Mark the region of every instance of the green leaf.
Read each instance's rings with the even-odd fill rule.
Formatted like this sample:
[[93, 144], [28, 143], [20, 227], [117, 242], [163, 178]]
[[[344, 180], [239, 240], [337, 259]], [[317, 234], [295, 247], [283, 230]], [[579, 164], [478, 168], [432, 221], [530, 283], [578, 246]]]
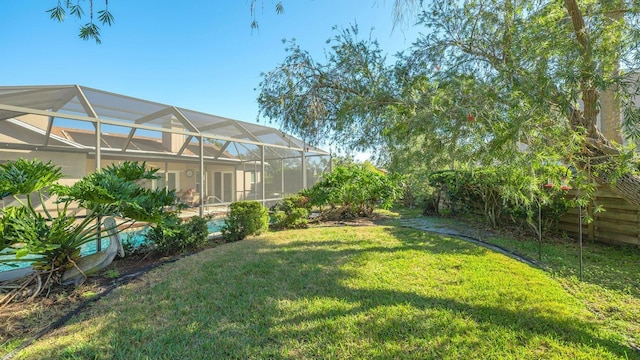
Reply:
[[45, 164], [37, 159], [29, 160], [21, 158], [15, 161], [10, 161], [0, 165], [0, 194], [24, 195], [49, 188], [57, 181], [62, 178], [61, 168], [50, 161]]
[[62, 22], [64, 21], [66, 14], [64, 7], [59, 4], [59, 5], [46, 11], [47, 12], [49, 13], [50, 19]]
[[98, 26], [93, 23], [88, 23], [84, 25], [80, 28], [80, 30], [79, 37], [84, 40], [94, 39], [97, 44], [101, 44], [100, 35], [100, 30]]
[[98, 11], [98, 19], [102, 24], [110, 26], [113, 24], [114, 20], [114, 16], [109, 11], [105, 9], [105, 10]]
[[77, 5], [73, 5], [69, 6], [71, 16], [72, 15], [74, 15], [77, 19], [81, 19], [84, 14], [84, 10], [82, 8], [79, 4], [75, 4]]
[[17, 259], [23, 258], [24, 257], [28, 255], [29, 255], [29, 250], [26, 248], [21, 248], [17, 250], [16, 250], [15, 254]]
[[280, 0], [277, 4], [276, 2], [275, 8], [276, 14], [283, 14], [284, 12], [284, 7], [281, 1]]

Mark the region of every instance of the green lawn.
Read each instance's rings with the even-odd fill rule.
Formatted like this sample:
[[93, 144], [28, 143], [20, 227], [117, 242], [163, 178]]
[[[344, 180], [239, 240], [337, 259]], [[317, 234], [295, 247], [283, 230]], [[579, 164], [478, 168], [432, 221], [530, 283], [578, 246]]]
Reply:
[[581, 359], [637, 358], [639, 354], [628, 345], [627, 338], [606, 325], [607, 319], [588, 310], [584, 302], [551, 274], [463, 241], [394, 226], [347, 226], [276, 232], [268, 235], [214, 248], [157, 269], [100, 301], [68, 325], [27, 348], [17, 358], [123, 359], [324, 358], [398, 359], [452, 358]]

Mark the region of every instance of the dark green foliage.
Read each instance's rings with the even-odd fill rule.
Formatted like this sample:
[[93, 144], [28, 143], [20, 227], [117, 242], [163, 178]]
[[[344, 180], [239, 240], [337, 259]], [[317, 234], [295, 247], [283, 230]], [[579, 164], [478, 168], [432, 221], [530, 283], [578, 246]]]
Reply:
[[307, 197], [300, 195], [295, 195], [284, 199], [273, 207], [273, 222], [271, 226], [275, 229], [284, 229], [303, 228], [307, 226], [309, 213], [309, 200]]
[[206, 219], [197, 216], [183, 222], [177, 213], [172, 213], [165, 216], [156, 226], [152, 226], [145, 235], [147, 241], [154, 244], [157, 252], [167, 255], [191, 251], [196, 249], [207, 241], [208, 234], [207, 223]]
[[89, 208], [101, 207], [106, 211], [122, 217], [135, 219], [139, 221], [154, 222], [160, 221], [163, 209], [157, 204], [174, 204], [176, 197], [174, 190], [158, 189], [152, 190], [141, 187], [136, 181], [140, 179], [157, 179], [157, 169], [145, 169], [146, 163], [130, 162], [126, 161], [120, 164], [112, 164], [98, 172], [89, 174], [69, 187], [55, 186], [56, 192], [64, 200], [72, 199], [79, 202], [82, 207]]
[[269, 220], [268, 211], [258, 201], [243, 201], [230, 204], [229, 209], [229, 214], [220, 230], [225, 241], [230, 242], [242, 240], [251, 235], [258, 235], [268, 229]]
[[[127, 236], [122, 236], [122, 244], [125, 255], [125, 257], [136, 256], [144, 256], [152, 252], [155, 245], [151, 242], [147, 236], [146, 237], [148, 230], [144, 235], [144, 239], [142, 242], [136, 241], [131, 238]], [[149, 230], [152, 228], [150, 226]]]
[[319, 207], [329, 206], [331, 211], [337, 210], [341, 217], [357, 217], [362, 216], [367, 217], [372, 215], [375, 208], [389, 209], [394, 201], [402, 195], [402, 188], [399, 181], [394, 177], [386, 175], [369, 164], [352, 164], [350, 165], [336, 167], [333, 172], [324, 174], [322, 180], [308, 190], [301, 193], [308, 197], [311, 205]]
[[[474, 212], [482, 213], [488, 223], [494, 226], [507, 222], [533, 225], [537, 220], [537, 212], [540, 205], [543, 221], [549, 225], [555, 221], [569, 209], [571, 202], [565, 198], [565, 192], [562, 188], [563, 178], [570, 174], [565, 167], [557, 165], [550, 165], [544, 166], [535, 172], [518, 166], [496, 165], [473, 170], [448, 171], [441, 171], [432, 173], [429, 178], [430, 185], [434, 187], [434, 196], [436, 200], [445, 211], [457, 213]], [[565, 178], [564, 183], [570, 181]]]
[[49, 186], [54, 182], [62, 178], [61, 167], [52, 164], [51, 161], [44, 163], [36, 159], [30, 160], [21, 158], [15, 161], [10, 161], [5, 164], [0, 164], [0, 193], [4, 196], [15, 194], [29, 194], [40, 190]]
[[[71, 186], [64, 186], [55, 183], [62, 177], [61, 169], [50, 162], [44, 163], [36, 159], [32, 160], [20, 159], [0, 165], [0, 195], [13, 197], [20, 205], [7, 207], [0, 210], [0, 250], [4, 250], [6, 255], [11, 255], [0, 262], [19, 261], [30, 261], [37, 270], [61, 272], [71, 267], [80, 255], [80, 247], [95, 238], [98, 227], [105, 216], [117, 216], [125, 219], [123, 225], [138, 221], [156, 222], [162, 218], [164, 207], [173, 204], [175, 195], [171, 192], [146, 190], [136, 181], [154, 178], [156, 170], [145, 169], [145, 163], [129, 162], [111, 165], [99, 172], [87, 175]], [[53, 212], [45, 207], [35, 210], [39, 206], [33, 203], [34, 199], [38, 199], [40, 204], [45, 204], [45, 195], [57, 195], [57, 207]], [[70, 204], [77, 204], [87, 212], [84, 218], [76, 218], [75, 212], [69, 211]]]

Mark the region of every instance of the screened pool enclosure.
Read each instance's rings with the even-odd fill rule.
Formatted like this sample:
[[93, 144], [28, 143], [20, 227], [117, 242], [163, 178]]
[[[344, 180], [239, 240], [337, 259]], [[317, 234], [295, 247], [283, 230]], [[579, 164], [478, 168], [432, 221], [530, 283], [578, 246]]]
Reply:
[[0, 162], [20, 158], [37, 158], [44, 161], [51, 161], [62, 167], [66, 182], [73, 182], [85, 175], [109, 164], [124, 161], [146, 161], [148, 166], [159, 169], [160, 179], [150, 181], [145, 185], [153, 188], [164, 187], [175, 190], [182, 202], [198, 208], [201, 215], [211, 209], [242, 200], [257, 200], [268, 206], [285, 196], [314, 185], [323, 172], [330, 171], [331, 161], [329, 153], [273, 128], [254, 124], [76, 85], [60, 86], [0, 86]]

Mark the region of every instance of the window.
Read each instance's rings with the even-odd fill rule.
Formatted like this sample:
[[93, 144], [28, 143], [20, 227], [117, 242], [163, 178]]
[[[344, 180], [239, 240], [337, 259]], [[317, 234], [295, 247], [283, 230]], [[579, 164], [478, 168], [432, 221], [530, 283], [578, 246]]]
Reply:
[[152, 181], [152, 190], [164, 188], [166, 187], [169, 190], [176, 190], [176, 191], [180, 190], [179, 173], [175, 171], [170, 171], [166, 173], [158, 171], [157, 174], [159, 178]]

